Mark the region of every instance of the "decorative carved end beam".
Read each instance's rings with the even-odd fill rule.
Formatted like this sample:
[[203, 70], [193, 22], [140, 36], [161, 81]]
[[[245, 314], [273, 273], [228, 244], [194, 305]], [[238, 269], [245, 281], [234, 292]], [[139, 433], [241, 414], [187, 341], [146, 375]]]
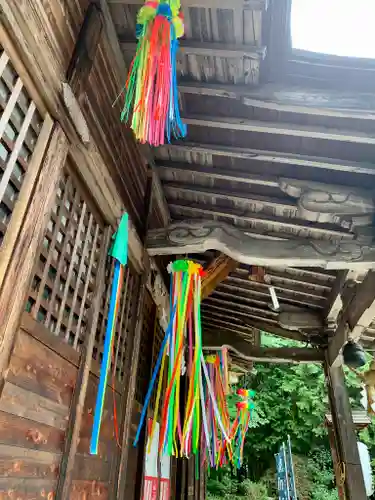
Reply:
[[202, 281], [202, 291], [201, 296], [202, 300], [208, 297], [220, 283], [226, 279], [230, 273], [234, 271], [238, 266], [238, 262], [227, 256], [222, 253], [220, 256], [213, 260], [205, 271], [205, 275]]
[[255, 347], [250, 343], [242, 339], [240, 335], [230, 334], [219, 332], [216, 334], [209, 333], [204, 335], [203, 344], [205, 350], [217, 350], [226, 347], [240, 357], [250, 362], [256, 361], [260, 362], [281, 363], [290, 363], [294, 364], [303, 363], [322, 363], [324, 360], [324, 352], [322, 349], [308, 348], [268, 348]]
[[195, 253], [203, 253], [208, 250], [217, 250], [239, 262], [251, 265], [287, 267], [320, 267], [328, 269], [362, 269], [375, 268], [375, 246], [364, 244], [358, 241], [325, 241], [302, 239], [273, 241], [271, 246], [268, 240], [253, 237], [233, 226], [220, 222], [204, 221], [191, 221], [175, 223], [165, 228], [150, 231], [147, 243], [149, 255], [169, 255]]

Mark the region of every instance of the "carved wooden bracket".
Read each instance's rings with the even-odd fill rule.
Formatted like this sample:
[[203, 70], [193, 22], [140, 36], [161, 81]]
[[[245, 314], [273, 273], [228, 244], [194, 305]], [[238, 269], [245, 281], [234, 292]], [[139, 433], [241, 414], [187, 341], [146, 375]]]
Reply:
[[206, 270], [205, 268], [205, 274], [202, 280], [202, 289], [201, 296], [202, 300], [208, 297], [215, 289], [219, 284], [227, 278], [229, 274], [237, 268], [238, 262], [223, 254], [220, 254], [218, 258], [214, 259], [210, 264]]
[[299, 217], [314, 222], [338, 224], [342, 227], [352, 230], [358, 226], [366, 226], [372, 224], [375, 207], [372, 194], [369, 190], [352, 188], [346, 188], [342, 186], [290, 179], [285, 178], [280, 180], [280, 189], [290, 196], [298, 199], [298, 213]]
[[362, 269], [375, 268], [375, 246], [364, 244], [358, 241], [342, 241], [296, 240], [278, 240], [270, 242], [269, 240], [259, 238], [253, 238], [250, 233], [246, 233], [234, 227], [224, 223], [203, 220], [174, 223], [165, 228], [150, 231], [147, 243], [149, 255], [170, 255], [194, 253], [202, 253], [208, 250], [217, 250], [222, 252], [239, 262], [252, 265], [269, 266], [318, 267], [329, 269]]

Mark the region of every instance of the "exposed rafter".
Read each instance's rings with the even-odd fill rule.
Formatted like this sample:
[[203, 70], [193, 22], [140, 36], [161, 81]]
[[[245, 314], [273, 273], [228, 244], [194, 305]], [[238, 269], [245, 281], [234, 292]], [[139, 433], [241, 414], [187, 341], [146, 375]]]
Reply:
[[[245, 288], [225, 282], [226, 283], [221, 284], [215, 292], [215, 296], [220, 296], [224, 298], [228, 298], [230, 300], [237, 299], [247, 303], [264, 307], [270, 305], [270, 295], [268, 290], [264, 289], [257, 289], [250, 287]], [[278, 291], [277, 294], [279, 302], [282, 308], [287, 307], [292, 307], [307, 306], [313, 309], [320, 309], [324, 307], [318, 303], [320, 299], [323, 305], [324, 297], [322, 297], [317, 300], [311, 300], [310, 298], [301, 296], [294, 297], [284, 293], [284, 288], [282, 291]]]
[[207, 205], [185, 202], [178, 200], [173, 202], [169, 197], [169, 205], [171, 212], [184, 215], [183, 220], [206, 217], [210, 219], [226, 221], [229, 219], [241, 221], [241, 225], [246, 231], [246, 227], [244, 223], [248, 223], [252, 230], [252, 225], [263, 226], [266, 230], [262, 228], [253, 232], [270, 239], [276, 239], [281, 240], [293, 236], [293, 233], [297, 233], [299, 237], [304, 237], [303, 233], [308, 234], [317, 239], [326, 239], [328, 235], [333, 239], [340, 239], [353, 240], [354, 234], [339, 228], [333, 230], [331, 226], [321, 225], [322, 227], [311, 225], [311, 223], [300, 219], [283, 217], [277, 217], [270, 215], [263, 215], [258, 212], [252, 212], [250, 209], [245, 212], [238, 210], [227, 208], [221, 208], [216, 205], [210, 209]]
[[230, 191], [217, 188], [200, 187], [195, 185], [182, 184], [171, 182], [164, 182], [163, 185], [167, 195], [176, 192], [180, 192], [190, 194], [196, 196], [201, 196], [207, 198], [212, 198], [224, 200], [230, 200], [236, 203], [240, 203], [250, 209], [254, 204], [263, 205], [289, 213], [293, 216], [297, 216], [297, 207], [294, 201], [290, 201], [289, 199], [273, 198], [249, 193]]
[[[286, 286], [285, 284], [281, 283], [271, 274], [270, 276], [270, 281], [276, 290], [284, 291], [287, 290], [294, 293], [311, 298], [315, 298], [320, 299], [324, 294], [324, 290], [318, 289], [311, 285], [304, 285], [303, 283], [297, 284], [289, 284]], [[248, 284], [257, 289], [261, 288], [267, 290], [268, 290], [268, 284], [264, 282], [254, 282], [250, 281], [246, 275], [242, 274], [233, 273], [228, 279], [228, 283], [237, 283], [241, 285], [246, 285]]]
[[[330, 291], [331, 285], [329, 281], [325, 281], [317, 280], [314, 276], [308, 277], [289, 273], [289, 268], [287, 272], [276, 268], [271, 268], [267, 267], [266, 273], [272, 282], [272, 284], [277, 283], [282, 287], [285, 282], [290, 283], [293, 285], [301, 286], [308, 289], [318, 290], [322, 292]], [[248, 268], [241, 268], [243, 267], [237, 269], [236, 274], [244, 277], [248, 279], [249, 277], [249, 272]]]
[[175, 152], [202, 154], [262, 162], [267, 163], [278, 163], [290, 165], [337, 171], [350, 172], [360, 174], [375, 175], [375, 163], [361, 162], [350, 162], [336, 159], [317, 157], [288, 153], [283, 153], [272, 151], [259, 150], [250, 148], [230, 147], [215, 145], [180, 142], [181, 143], [171, 144], [162, 148], [165, 150]]
[[264, 266], [293, 267], [320, 267], [330, 269], [356, 269], [375, 268], [375, 247], [358, 241], [347, 241], [289, 240], [274, 241], [272, 245], [265, 244], [261, 239], [252, 238], [249, 234], [227, 224], [211, 221], [200, 221], [175, 223], [166, 228], [150, 231], [147, 243], [149, 255], [169, 255], [202, 253], [208, 250], [217, 250], [244, 264]]
[[375, 145], [375, 135], [356, 131], [352, 131], [323, 127], [288, 124], [281, 123], [265, 122], [240, 118], [226, 117], [225, 118], [202, 115], [195, 115], [193, 116], [185, 116], [184, 121], [187, 125], [220, 129], [260, 133], [275, 135], [290, 136], [335, 141], [358, 144]]
[[254, 361], [280, 363], [322, 363], [324, 360], [324, 351], [319, 349], [309, 348], [264, 348], [252, 346], [250, 342], [244, 341], [241, 337], [222, 332], [214, 332], [213, 334], [207, 333], [204, 335], [203, 342], [204, 347], [208, 349], [218, 349], [225, 347], [235, 352], [238, 356], [242, 356], [250, 361]]
[[[227, 58], [245, 58], [257, 60], [263, 60], [266, 54], [266, 48], [248, 45], [238, 45], [215, 42], [194, 42], [190, 40], [188, 41], [181, 41], [179, 53], [186, 55], [206, 56], [211, 56]], [[126, 37], [119, 36], [121, 48], [126, 52], [136, 53], [136, 46], [137, 48], [136, 42], [127, 40]]]
[[324, 89], [314, 89], [299, 87], [289, 87], [272, 84], [257, 86], [226, 84], [212, 84], [204, 82], [182, 82], [179, 86], [180, 92], [190, 94], [204, 96], [210, 96], [240, 100], [244, 105], [259, 108], [283, 112], [342, 118], [353, 118], [363, 120], [375, 120], [375, 94], [333, 91]]
[[229, 257], [221, 253], [217, 258], [213, 260], [205, 270], [205, 274], [202, 280], [201, 300], [203, 300], [210, 296], [219, 284], [227, 278], [229, 274], [237, 268], [238, 263]]
[[298, 341], [305, 342], [311, 338], [316, 340], [320, 337], [316, 335], [311, 335], [311, 332], [304, 332], [288, 330], [280, 326], [275, 319], [268, 318], [260, 315], [245, 313], [242, 311], [237, 311], [232, 308], [229, 310], [223, 307], [214, 306], [211, 304], [203, 304], [202, 310], [203, 312], [203, 326], [210, 324], [211, 326], [214, 325], [218, 328], [224, 328], [230, 331], [236, 331], [242, 335], [250, 335], [249, 328], [254, 329], [276, 335], [281, 337]]

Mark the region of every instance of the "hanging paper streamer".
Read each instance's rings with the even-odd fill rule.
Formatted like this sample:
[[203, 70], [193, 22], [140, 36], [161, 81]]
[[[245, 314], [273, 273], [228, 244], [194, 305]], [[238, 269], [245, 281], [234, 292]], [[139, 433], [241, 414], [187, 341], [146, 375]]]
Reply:
[[237, 394], [240, 399], [236, 404], [237, 410], [237, 415], [231, 429], [231, 437], [233, 444], [233, 453], [232, 462], [235, 467], [239, 469], [242, 465], [243, 457], [243, 452], [246, 434], [247, 433], [254, 408], [254, 404], [252, 399], [255, 395], [255, 391], [243, 389], [238, 389]]
[[[206, 360], [206, 364], [211, 387], [215, 397], [209, 397], [209, 388], [207, 383], [205, 406], [205, 411], [203, 420], [207, 422], [207, 431], [205, 431], [205, 441], [201, 446], [207, 448], [207, 461], [211, 468], [215, 468], [223, 465], [225, 456], [223, 451], [228, 444], [230, 449], [230, 419], [225, 396], [229, 393], [227, 366], [227, 351], [225, 350], [219, 354], [207, 356]], [[215, 412], [214, 404], [216, 401], [217, 412]]]
[[180, 0], [172, 0], [160, 1], [148, 0], [139, 12], [137, 18], [136, 34], [138, 41], [136, 54], [132, 62], [125, 87], [125, 102], [120, 121], [131, 121], [131, 127], [137, 139], [142, 143], [148, 143], [153, 146], [163, 145], [166, 137], [169, 143], [172, 136], [177, 139], [186, 136], [186, 126], [181, 120], [179, 108], [176, 69], [176, 58], [179, 44], [178, 40], [184, 33], [183, 15], [180, 11]]
[[111, 292], [107, 325], [105, 335], [105, 340], [103, 356], [100, 373], [100, 377], [95, 407], [93, 427], [90, 445], [90, 453], [96, 455], [98, 452], [99, 437], [108, 375], [110, 365], [113, 339], [119, 303], [120, 301], [124, 267], [127, 263], [128, 245], [128, 214], [124, 214], [121, 220], [117, 231], [114, 236], [114, 241], [110, 253], [114, 260], [114, 273]]
[[[159, 442], [159, 451], [173, 456], [186, 456], [199, 453], [201, 444], [202, 417], [206, 435], [208, 435], [207, 418], [204, 411], [207, 397], [212, 404], [212, 412], [224, 438], [229, 440], [228, 432], [229, 428], [228, 423], [221, 418], [220, 407], [225, 396], [217, 403], [214, 389], [211, 383], [203, 355], [202, 344], [201, 317], [200, 307], [202, 267], [189, 260], [177, 260], [168, 267], [171, 274], [171, 309], [172, 313], [168, 327], [150, 383], [134, 444], [138, 443], [152, 391], [155, 387], [158, 374], [159, 380], [157, 387], [154, 421], [158, 418], [159, 407], [161, 403], [161, 422]], [[185, 408], [180, 408], [181, 378], [185, 368], [184, 352], [187, 358], [187, 398]], [[162, 383], [165, 371], [167, 378], [167, 386], [162, 398]], [[216, 365], [220, 365], [219, 358]], [[226, 366], [224, 359], [222, 365]]]
[[[153, 422], [159, 420], [160, 409], [159, 453], [176, 456], [188, 456], [200, 453], [203, 462], [207, 460], [208, 466], [217, 468], [230, 460], [237, 466], [242, 462], [242, 453], [244, 440], [250, 421], [253, 404], [249, 399], [253, 395], [248, 391], [238, 393], [240, 398], [235, 421], [231, 423], [227, 406], [226, 398], [230, 391], [229, 383], [228, 354], [226, 349], [204, 359], [202, 345], [201, 314], [200, 308], [202, 267], [189, 260], [178, 260], [168, 266], [171, 277], [170, 295], [171, 299], [171, 314], [168, 326], [149, 385], [135, 439], [134, 446], [138, 444], [153, 390], [157, 390]], [[185, 355], [187, 368], [186, 405], [180, 405], [181, 379], [185, 371]], [[155, 432], [155, 424], [150, 429], [150, 440]], [[163, 389], [163, 381], [167, 378], [167, 386]], [[233, 450], [232, 439], [235, 446]]]

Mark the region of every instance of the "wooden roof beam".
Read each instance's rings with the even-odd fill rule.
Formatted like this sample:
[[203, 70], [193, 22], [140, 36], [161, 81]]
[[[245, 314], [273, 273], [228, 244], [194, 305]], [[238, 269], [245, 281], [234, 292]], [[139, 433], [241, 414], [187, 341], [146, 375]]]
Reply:
[[187, 94], [216, 97], [239, 100], [246, 106], [284, 112], [343, 118], [354, 118], [362, 120], [375, 120], [375, 94], [338, 91], [327, 89], [314, 89], [301, 87], [270, 84], [256, 86], [228, 84], [212, 84], [204, 82], [180, 82], [178, 91]]
[[[218, 42], [194, 42], [190, 40], [181, 40], [179, 48], [179, 54], [187, 55], [206, 56], [228, 58], [244, 58], [244, 57], [255, 60], [263, 60], [266, 54], [266, 47], [261, 47], [249, 45], [241, 45], [229, 44]], [[122, 50], [128, 52], [135, 53], [137, 45], [135, 41], [130, 41], [120, 35], [119, 37]]]
[[238, 265], [238, 262], [223, 254], [220, 254], [217, 258], [213, 260], [205, 270], [205, 274], [202, 280], [201, 300], [207, 299], [206, 298], [211, 295], [218, 285], [228, 277], [228, 275], [236, 269]]
[[183, 117], [183, 121], [190, 126], [207, 127], [216, 129], [220, 129], [260, 133], [316, 139], [358, 144], [375, 145], [375, 137], [373, 134], [356, 131], [351, 131], [326, 127], [308, 126], [281, 123], [265, 122], [240, 118], [206, 116], [207, 115], [192, 115]]
[[[269, 4], [268, 0], [232, 0], [229, 4], [227, 0], [184, 0], [182, 8], [195, 7], [211, 8], [220, 9], [232, 9], [255, 10], [267, 10]], [[109, 5], [144, 5], [144, 0], [107, 0]]]
[[147, 242], [148, 251], [150, 255], [169, 255], [203, 253], [208, 250], [217, 250], [244, 264], [261, 266], [298, 267], [320, 267], [328, 269], [364, 269], [375, 268], [375, 246], [362, 243], [358, 240], [342, 241], [321, 241], [305, 239], [291, 240], [274, 240], [271, 245], [265, 244], [265, 240], [254, 238], [249, 234], [231, 225], [211, 220], [199, 220], [174, 223], [167, 227], [150, 231]]
[[371, 325], [375, 317], [375, 270], [370, 270], [365, 277], [363, 281], [353, 288], [348, 300], [346, 302], [344, 297], [344, 303], [337, 328], [335, 334], [332, 338], [329, 345], [329, 365], [334, 366], [340, 363], [340, 354], [342, 349], [349, 340], [358, 341], [367, 328]]
[[[214, 208], [204, 205], [180, 201], [176, 202], [169, 199], [169, 207], [172, 213], [180, 212], [185, 215], [181, 220], [201, 218], [205, 216], [210, 219], [221, 220], [225, 221], [231, 219], [249, 223], [250, 227], [243, 229], [248, 232], [252, 232], [251, 225], [256, 224], [268, 227], [266, 231], [262, 229], [254, 230], [261, 237], [274, 240], [283, 240], [293, 235], [287, 233], [287, 229], [300, 233], [307, 230], [314, 238], [319, 239], [325, 238], [329, 235], [333, 239], [340, 239], [353, 240], [354, 234], [338, 227], [335, 230], [322, 224], [312, 226], [311, 222], [295, 218], [279, 217], [268, 215], [263, 215], [258, 212], [253, 212], [249, 210], [245, 212], [227, 208], [220, 209], [216, 204]], [[280, 228], [280, 232], [272, 230], [270, 227], [275, 227]], [[230, 199], [235, 200], [235, 196], [232, 195]], [[172, 218], [176, 220], [175, 214]]]
[[348, 172], [369, 175], [375, 175], [375, 163], [363, 162], [349, 162], [337, 159], [318, 157], [288, 153], [282, 153], [274, 151], [259, 150], [250, 148], [230, 147], [212, 144], [203, 144], [185, 141], [163, 146], [162, 150], [180, 153], [182, 152], [187, 153], [211, 155], [258, 162], [283, 164], [328, 170]]
[[234, 352], [239, 356], [252, 361], [276, 363], [322, 363], [324, 360], [324, 351], [319, 349], [311, 348], [265, 348], [253, 346], [250, 342], [244, 340], [239, 336], [222, 332], [216, 332], [212, 333], [208, 332], [203, 336], [203, 347], [209, 349], [218, 349], [225, 347]]

